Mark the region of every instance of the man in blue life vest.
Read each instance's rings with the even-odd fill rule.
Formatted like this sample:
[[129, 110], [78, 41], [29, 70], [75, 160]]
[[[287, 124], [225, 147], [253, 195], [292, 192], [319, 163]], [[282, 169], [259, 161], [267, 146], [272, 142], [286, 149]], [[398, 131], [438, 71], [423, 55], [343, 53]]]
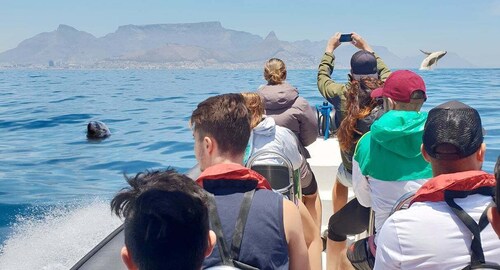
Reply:
[[310, 269], [308, 255], [299, 210], [292, 202], [283, 198], [281, 194], [273, 192], [265, 178], [242, 165], [244, 153], [251, 132], [250, 119], [243, 96], [239, 94], [224, 94], [208, 98], [199, 104], [192, 114], [190, 121], [195, 142], [194, 151], [202, 172], [196, 182], [210, 193], [210, 223], [217, 236], [217, 244], [212, 253], [203, 263], [203, 268], [220, 265], [228, 265], [250, 267], [261, 269]]
[[[408, 70], [398, 70], [389, 75], [383, 87], [372, 91], [372, 97], [383, 98], [385, 113], [376, 121], [372, 125], [369, 132], [365, 133], [358, 142], [353, 156], [353, 189], [357, 200], [363, 207], [371, 207], [375, 216], [375, 232], [379, 231], [393, 206], [400, 197], [408, 192], [415, 191], [432, 176], [431, 166], [423, 159], [420, 151], [423, 129], [427, 114], [419, 111], [426, 99], [426, 87], [422, 78], [417, 74]], [[358, 262], [358, 266], [353, 264], [359, 270], [363, 262], [373, 267], [375, 245], [377, 241], [377, 234], [373, 236], [356, 242], [347, 251], [347, 256], [351, 262]], [[350, 220], [342, 217], [342, 209], [338, 215], [331, 218], [329, 224], [329, 238], [333, 241], [346, 240], [338, 237], [343, 235], [343, 229]], [[352, 201], [345, 206], [348, 210]], [[368, 226], [368, 217], [366, 221]]]
[[492, 206], [495, 182], [494, 176], [481, 170], [485, 155], [486, 146], [483, 142], [484, 131], [482, 127], [480, 115], [476, 110], [458, 101], [451, 101], [440, 105], [429, 111], [423, 136], [422, 155], [432, 165], [433, 178], [429, 179], [416, 193], [408, 209], [396, 212], [387, 219], [379, 233], [375, 264], [375, 269], [462, 269], [469, 265], [482, 265], [486, 262], [500, 264], [500, 244], [494, 231], [487, 221], [486, 216], [487, 207]]
[[122, 259], [129, 270], [172, 269], [200, 270], [205, 257], [211, 253], [216, 241], [214, 232], [209, 230], [208, 204], [206, 193], [188, 177], [169, 169], [165, 171], [148, 171], [126, 178], [130, 186], [120, 191], [112, 200], [111, 207], [116, 214], [125, 218], [124, 225], [125, 246], [121, 250]]

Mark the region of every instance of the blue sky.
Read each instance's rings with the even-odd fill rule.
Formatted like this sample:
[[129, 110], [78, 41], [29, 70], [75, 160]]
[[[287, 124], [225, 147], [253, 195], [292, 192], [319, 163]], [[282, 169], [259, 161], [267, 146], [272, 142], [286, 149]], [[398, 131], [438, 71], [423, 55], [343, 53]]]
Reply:
[[488, 67], [500, 67], [500, 0], [463, 1], [465, 0], [374, 1], [370, 0], [364, 1], [330, 0], [331, 1], [303, 0], [298, 1], [290, 0], [163, 0], [123, 1], [113, 0], [37, 0], [0, 0], [0, 52], [13, 48], [21, 41], [42, 32], [54, 31], [59, 24], [66, 24], [99, 37], [116, 30], [120, 25], [133, 24], [177, 23], [211, 21], [220, 21], [225, 28], [250, 32], [264, 37], [271, 31], [275, 31], [279, 39], [290, 41], [307, 39], [315, 41], [325, 40], [334, 32], [359, 32], [370, 44], [385, 46], [400, 57], [419, 54], [418, 49], [429, 50], [447, 50], [456, 53], [477, 65]]

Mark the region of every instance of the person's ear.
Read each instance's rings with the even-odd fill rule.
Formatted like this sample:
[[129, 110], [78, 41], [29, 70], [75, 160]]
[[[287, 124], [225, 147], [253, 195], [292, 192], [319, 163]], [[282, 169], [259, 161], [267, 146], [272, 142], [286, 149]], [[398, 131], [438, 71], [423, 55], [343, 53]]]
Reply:
[[138, 269], [134, 262], [133, 262], [131, 257], [126, 246], [123, 246], [121, 250], [121, 254], [122, 260], [126, 266], [128, 270], [138, 270]]
[[425, 151], [424, 144], [421, 144], [421, 150], [422, 156], [426, 162], [430, 163], [430, 158], [427, 152]]
[[387, 111], [391, 110], [395, 110], [396, 104], [391, 98], [387, 98], [387, 104], [388, 106]]
[[479, 162], [484, 162], [486, 148], [486, 144], [484, 143], [482, 143], [479, 149], [476, 154], [476, 157]]
[[208, 245], [206, 250], [205, 251], [205, 258], [209, 256], [212, 252], [216, 244], [216, 235], [214, 231], [210, 230], [209, 229], [208, 240]]
[[350, 82], [354, 81], [354, 79], [352, 75], [352, 71], [351, 69], [351, 73], [348, 74], [348, 78]]
[[213, 138], [209, 137], [210, 136], [205, 136], [203, 139], [203, 146], [207, 153], [212, 153], [212, 152], [214, 148], [214, 142]]

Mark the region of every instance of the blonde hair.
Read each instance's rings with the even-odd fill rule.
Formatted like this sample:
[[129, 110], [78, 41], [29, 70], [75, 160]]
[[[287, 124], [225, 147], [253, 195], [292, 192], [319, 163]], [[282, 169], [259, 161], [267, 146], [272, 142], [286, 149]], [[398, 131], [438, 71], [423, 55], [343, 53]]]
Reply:
[[243, 98], [244, 96], [245, 105], [247, 108], [249, 112], [250, 118], [250, 123], [251, 129], [255, 128], [261, 121], [263, 116], [265, 112], [264, 106], [261, 98], [257, 93], [253, 92], [245, 92], [247, 93], [242, 93]]
[[266, 63], [264, 67], [264, 77], [268, 84], [273, 85], [280, 84], [284, 81], [285, 81], [287, 73], [285, 64], [281, 59], [275, 58], [270, 58]]

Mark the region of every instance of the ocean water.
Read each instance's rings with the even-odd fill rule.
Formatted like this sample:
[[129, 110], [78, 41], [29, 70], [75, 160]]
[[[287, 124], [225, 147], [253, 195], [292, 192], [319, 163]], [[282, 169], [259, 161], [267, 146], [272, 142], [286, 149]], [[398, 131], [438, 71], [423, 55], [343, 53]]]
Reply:
[[[192, 135], [188, 125], [188, 119], [198, 103], [208, 97], [219, 93], [255, 91], [264, 81], [260, 70], [26, 70], [1, 70], [0, 75], [0, 269], [67, 269], [120, 222], [110, 214], [108, 206], [109, 199], [126, 184], [122, 174], [133, 174], [147, 169], [173, 167], [182, 172], [195, 165]], [[427, 85], [428, 100], [422, 110], [427, 111], [434, 106], [452, 99], [459, 100], [479, 110], [486, 130], [487, 155], [484, 170], [491, 172], [496, 158], [500, 153], [500, 69], [439, 69], [432, 71], [415, 71], [422, 75]], [[289, 80], [312, 105], [321, 104], [323, 100], [316, 87], [316, 70], [290, 70], [288, 76]], [[86, 124], [93, 119], [105, 122], [112, 132], [111, 137], [98, 143], [86, 139]], [[335, 70], [334, 79], [346, 82], [348, 70]], [[20, 255], [25, 259], [19, 262]]]

